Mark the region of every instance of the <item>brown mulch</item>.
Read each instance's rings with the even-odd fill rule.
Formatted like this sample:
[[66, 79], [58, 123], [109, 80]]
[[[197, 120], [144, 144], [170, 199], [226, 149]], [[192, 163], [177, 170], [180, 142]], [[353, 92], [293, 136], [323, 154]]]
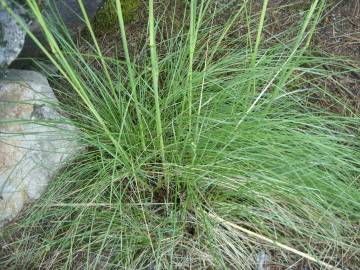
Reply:
[[342, 56], [346, 56], [350, 57], [354, 60], [358, 60], [360, 65], [360, 0], [344, 0], [342, 1], [333, 1], [332, 7], [327, 13], [325, 18], [322, 23], [321, 28], [318, 34], [317, 39], [323, 50], [332, 54], [336, 54]]

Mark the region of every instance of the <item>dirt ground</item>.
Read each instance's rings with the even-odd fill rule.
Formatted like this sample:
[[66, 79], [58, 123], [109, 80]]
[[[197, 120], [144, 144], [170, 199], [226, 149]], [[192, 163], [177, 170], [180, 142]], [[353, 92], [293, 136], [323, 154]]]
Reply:
[[[323, 51], [332, 54], [351, 57], [354, 60], [360, 60], [360, 0], [327, 0], [327, 8], [323, 19], [318, 29], [318, 32], [314, 39], [317, 46], [320, 46]], [[272, 26], [269, 30], [268, 34], [273, 34], [282, 30], [290, 26], [300, 19], [299, 12], [306, 10], [311, 4], [312, 0], [269, 0], [267, 19]], [[141, 0], [139, 5], [131, 19], [127, 25], [127, 31], [130, 48], [139, 49], [146, 39], [147, 11], [145, 0]], [[104, 46], [109, 48], [109, 54], [114, 43], [114, 39], [119, 33], [109, 32], [99, 33]], [[163, 10], [167, 6], [173, 6], [173, 2], [181, 2], [173, 0], [157, 0], [157, 6], [159, 10]], [[254, 9], [254, 13], [259, 12], [259, 8], [262, 4], [262, 0], [253, 0]], [[184, 5], [178, 3], [178, 14], [183, 13]], [[217, 0], [217, 2], [227, 2], [227, 0]], [[227, 10], [229, 14], [235, 10]]]
[[[355, 112], [360, 113], [360, 0], [326, 0], [326, 8], [322, 20], [314, 37], [312, 47], [319, 53], [325, 55], [334, 55], [346, 58], [351, 60], [355, 71], [347, 75], [347, 78], [337, 78], [338, 82], [345, 86], [348, 91], [339, 91], [338, 87], [329, 82], [329, 88], [333, 88], [334, 95], [352, 108]], [[266, 17], [266, 26], [264, 30], [264, 36], [267, 38], [280, 33], [294, 25], [301, 23], [303, 19], [304, 13], [310, 6], [313, 0], [270, 0]], [[146, 43], [147, 37], [147, 0], [139, 0], [139, 6], [134, 10], [134, 14], [127, 24], [127, 36], [130, 49], [135, 57], [142, 58], [143, 48]], [[172, 21], [173, 12], [162, 12], [167, 9], [171, 11], [175, 5], [178, 22], [175, 23], [181, 24], [181, 17], [184, 12], [185, 5], [183, 0], [157, 0], [155, 4], [158, 15], [165, 16], [169, 16], [168, 20]], [[117, 54], [121, 54], [121, 43], [118, 32], [113, 31], [98, 33], [106, 55], [113, 56]], [[253, 16], [256, 18], [260, 12], [263, 0], [250, 0]], [[235, 4], [234, 7], [230, 7], [224, 11], [223, 18], [218, 22], [225, 21], [237, 10]], [[329, 107], [333, 110], [341, 113], [345, 110], [331, 103], [330, 105], [326, 99], [321, 101], [322, 105]], [[228, 3], [228, 0], [216, 0], [216, 4]]]
[[328, 52], [343, 56], [347, 56], [360, 61], [360, 0], [344, 0], [335, 2], [331, 5], [333, 6], [328, 12], [323, 22], [317, 38], [318, 43], [321, 44], [323, 49]]
[[[320, 24], [318, 26], [317, 31], [313, 38], [312, 49], [322, 55], [343, 57], [344, 61], [349, 60], [353, 62], [347, 61], [347, 65], [353, 66], [354, 71], [347, 74], [345, 78], [333, 78], [336, 82], [329, 80], [327, 87], [331, 89], [332, 93], [355, 112], [360, 113], [360, 0], [328, 0], [326, 8]], [[290, 1], [292, 0], [275, 0], [270, 2], [268, 17], [271, 25], [266, 32], [268, 36], [276, 34], [291, 26], [301, 20], [301, 13], [309, 7], [312, 1], [306, 0]], [[321, 99], [321, 105], [339, 113], [344, 113], [344, 107], [339, 107], [338, 105], [332, 104], [326, 99]], [[337, 83], [343, 85], [346, 91], [340, 90]]]

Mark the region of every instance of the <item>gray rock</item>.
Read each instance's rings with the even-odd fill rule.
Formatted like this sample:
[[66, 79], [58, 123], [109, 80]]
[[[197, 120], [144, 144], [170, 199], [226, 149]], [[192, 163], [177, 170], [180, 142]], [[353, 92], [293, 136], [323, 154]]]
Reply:
[[[60, 20], [63, 22], [64, 26], [66, 26], [71, 33], [76, 33], [85, 27], [84, 19], [79, 5], [78, 0], [64, 0], [60, 1], [56, 0], [46, 0], [44, 4], [45, 7], [43, 13], [44, 16], [51, 19], [52, 22], [56, 22]], [[26, 36], [24, 46], [19, 57], [22, 58], [37, 58], [44, 57], [43, 53], [31, 38], [30, 36]], [[92, 19], [98, 10], [103, 4], [106, 1], [102, 0], [82, 0], [88, 17]], [[39, 39], [42, 44], [46, 44], [47, 41], [43, 34], [40, 26], [37, 22], [33, 21], [30, 26], [32, 33]], [[20, 65], [19, 61], [16, 65]]]
[[76, 135], [76, 130], [66, 123], [65, 118], [49, 105], [58, 102], [45, 77], [39, 73], [31, 71], [9, 70], [5, 79], [0, 82], [0, 227], [15, 217], [27, 203], [39, 198], [46, 188], [50, 180], [62, 165], [65, 160], [73, 155], [79, 148], [74, 140], [68, 139]]
[[[12, 61], [16, 59], [23, 47], [25, 39], [26, 34], [16, 22], [12, 15], [7, 12], [7, 10], [0, 5], [0, 67], [2, 69], [11, 64]], [[19, 15], [23, 12], [16, 8], [13, 10]]]
[[[22, 68], [29, 66], [32, 62], [31, 58], [45, 58], [44, 54], [30, 36], [26, 34], [24, 30], [18, 25], [12, 15], [8, 13], [6, 9], [0, 3], [0, 71], [12, 63], [11, 67]], [[84, 20], [78, 0], [37, 0], [41, 5], [43, 15], [52, 23], [57, 23], [61, 20], [71, 33], [75, 33], [81, 30], [85, 25]], [[30, 20], [32, 17], [30, 11], [24, 8], [25, 1], [15, 1], [24, 6], [11, 4], [12, 0], [7, 0], [8, 5], [12, 8], [14, 12], [22, 18], [28, 25], [29, 29], [33, 34], [42, 44], [46, 46], [47, 40], [43, 34], [40, 25], [34, 20]], [[103, 4], [105, 0], [82, 0], [89, 19], [93, 18], [97, 11]]]

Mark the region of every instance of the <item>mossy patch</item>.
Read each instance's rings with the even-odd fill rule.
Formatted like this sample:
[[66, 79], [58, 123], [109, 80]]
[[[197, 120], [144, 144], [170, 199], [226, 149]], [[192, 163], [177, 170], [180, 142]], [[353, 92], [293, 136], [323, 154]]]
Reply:
[[[116, 5], [115, 0], [107, 0], [103, 6], [98, 12], [95, 17], [93, 21], [93, 26], [96, 33], [103, 33], [115, 30], [118, 26], [118, 19], [116, 9]], [[131, 21], [134, 17], [135, 12], [139, 5], [139, 0], [122, 0], [121, 2], [123, 14], [125, 22]]]

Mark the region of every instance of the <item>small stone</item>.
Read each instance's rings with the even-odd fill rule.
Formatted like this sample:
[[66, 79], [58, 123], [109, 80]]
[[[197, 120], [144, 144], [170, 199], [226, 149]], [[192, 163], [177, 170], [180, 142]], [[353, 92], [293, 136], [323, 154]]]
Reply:
[[256, 263], [256, 270], [270, 270], [270, 255], [269, 255], [263, 250], [257, 254]]
[[66, 119], [48, 104], [56, 104], [57, 100], [45, 77], [39, 73], [31, 71], [9, 70], [4, 80], [0, 81], [0, 202], [0, 227], [15, 217], [22, 209], [25, 204], [37, 199], [45, 190], [50, 180], [68, 158], [80, 149], [74, 141], [66, 139], [76, 134], [76, 129], [65, 123]]

